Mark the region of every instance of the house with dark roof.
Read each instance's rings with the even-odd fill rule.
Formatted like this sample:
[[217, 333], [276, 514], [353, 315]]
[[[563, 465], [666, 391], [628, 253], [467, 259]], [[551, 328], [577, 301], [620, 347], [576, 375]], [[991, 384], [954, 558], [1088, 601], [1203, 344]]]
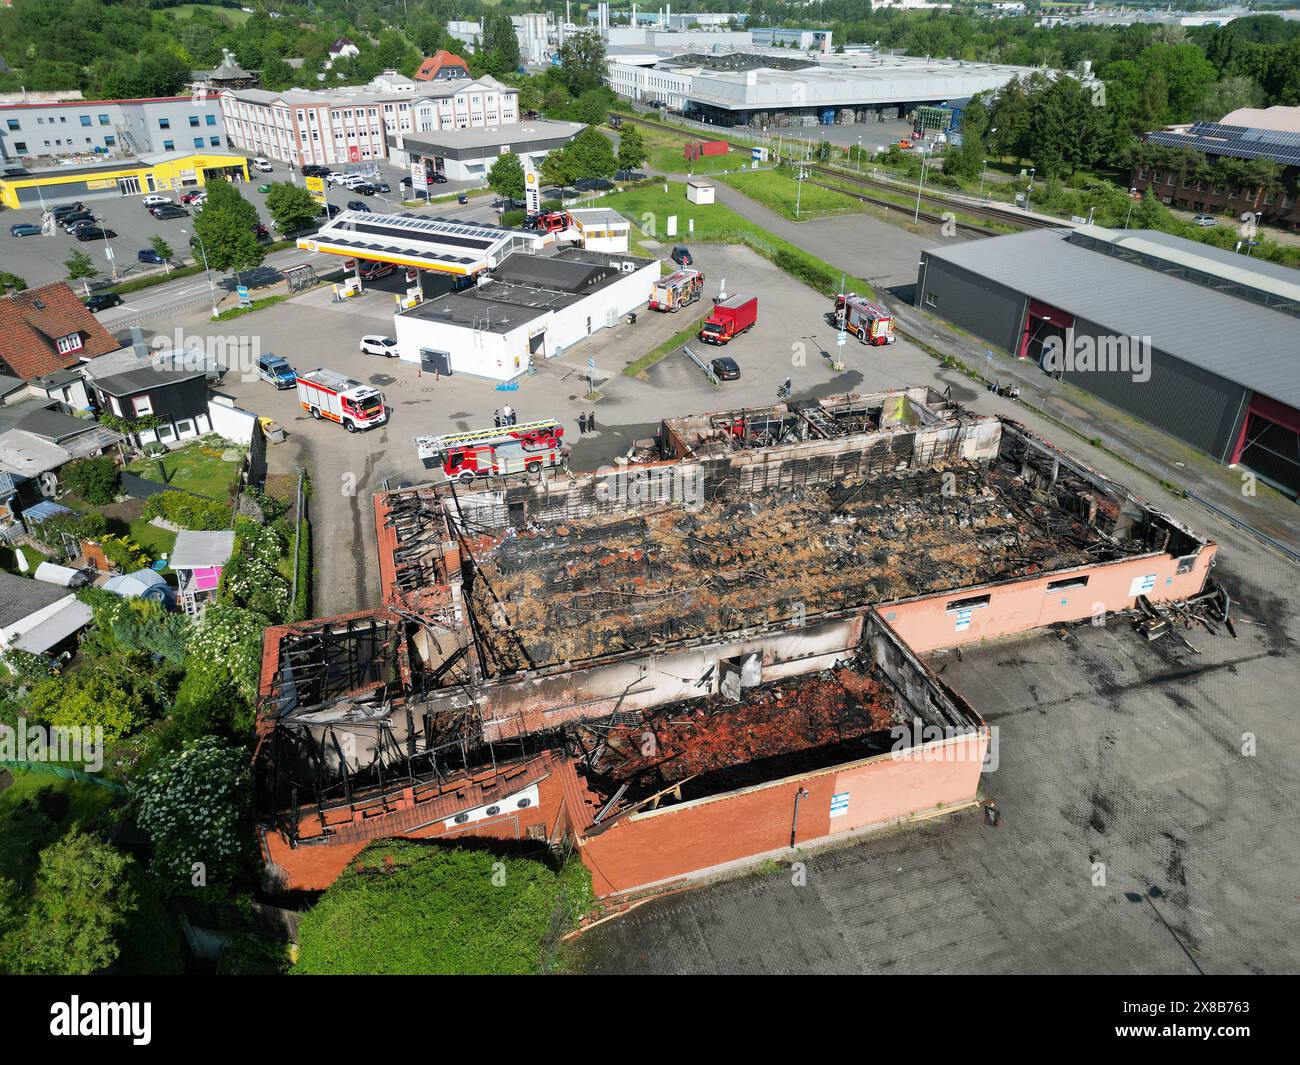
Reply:
[[0, 650], [18, 649], [35, 654], [47, 654], [54, 651], [88, 623], [92, 617], [92, 611], [65, 587], [39, 581], [6, 572], [0, 572]]
[[204, 435], [212, 431], [208, 405], [207, 375], [203, 368], [191, 368], [170, 364], [145, 363], [140, 366], [93, 379], [91, 385], [100, 410], [144, 427], [129, 429], [130, 435], [138, 447], [155, 441], [171, 444]]
[[414, 76], [416, 81], [446, 81], [471, 78], [466, 60], [444, 49], [440, 49], [435, 54], [424, 59]]
[[104, 328], [65, 282], [57, 282], [0, 297], [0, 373], [30, 381], [117, 349], [121, 346]]

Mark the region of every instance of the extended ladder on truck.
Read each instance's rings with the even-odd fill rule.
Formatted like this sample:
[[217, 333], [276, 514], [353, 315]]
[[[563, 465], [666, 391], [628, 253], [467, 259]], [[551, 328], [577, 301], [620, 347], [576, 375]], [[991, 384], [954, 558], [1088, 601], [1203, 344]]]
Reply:
[[537, 471], [562, 465], [564, 460], [563, 427], [554, 419], [543, 419], [531, 422], [435, 436], [418, 436], [415, 441], [418, 456], [428, 469], [438, 464], [448, 478], [468, 482], [478, 477]]

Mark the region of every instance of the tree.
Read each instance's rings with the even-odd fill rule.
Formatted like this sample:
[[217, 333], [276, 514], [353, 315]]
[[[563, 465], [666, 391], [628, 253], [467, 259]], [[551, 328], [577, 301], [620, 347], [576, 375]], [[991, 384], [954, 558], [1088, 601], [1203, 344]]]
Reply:
[[100, 506], [112, 503], [117, 493], [119, 474], [113, 459], [107, 455], [70, 461], [63, 469], [61, 477], [64, 487], [91, 505]]
[[497, 158], [487, 176], [487, 183], [499, 196], [513, 200], [523, 199], [525, 181], [524, 170], [518, 155], [512, 152], [506, 152]]
[[82, 281], [86, 294], [90, 294], [88, 281], [98, 275], [99, 271], [96, 265], [89, 255], [80, 249], [76, 249], [64, 263], [67, 272], [66, 276], [69, 281]]
[[259, 221], [256, 210], [228, 181], [213, 179], [207, 182], [207, 200], [202, 210], [194, 216], [194, 228], [206, 251], [208, 266], [221, 271], [234, 271], [237, 282], [239, 271], [253, 269], [264, 261], [265, 251], [255, 234], [255, 228]]
[[210, 885], [232, 885], [247, 856], [249, 773], [247, 754], [211, 736], [187, 743], [182, 751], [163, 757], [136, 787], [139, 825], [150, 833], [153, 851], [150, 871], [164, 891], [177, 892]]
[[594, 31], [584, 31], [567, 38], [561, 49], [561, 65], [562, 77], [570, 92], [575, 95], [606, 85], [608, 72], [605, 45], [600, 35]]
[[564, 109], [563, 117], [570, 121], [593, 125], [601, 124], [606, 121], [612, 101], [612, 94], [608, 89], [599, 88], [586, 91]]
[[982, 172], [986, 149], [984, 141], [989, 121], [988, 109], [980, 95], [971, 99], [961, 114], [960, 145], [949, 147], [943, 158], [943, 173], [951, 177], [963, 180], [972, 180], [978, 178]]
[[563, 151], [570, 159], [575, 175], [574, 180], [585, 178], [607, 178], [613, 175], [618, 168], [612, 145], [608, 137], [593, 127], [586, 127]]
[[[136, 679], [122, 674], [123, 662], [101, 662], [93, 669], [77, 670], [44, 680], [32, 688], [26, 709], [32, 718], [45, 724], [64, 729], [102, 728], [105, 739], [112, 741], [130, 734], [144, 724], [148, 717], [148, 707], [139, 690], [131, 683]], [[116, 675], [111, 675], [113, 666], [119, 667]]]
[[15, 973], [51, 975], [88, 975], [112, 965], [120, 953], [117, 937], [137, 905], [137, 895], [130, 883], [132, 859], [108, 845], [75, 830], [43, 850], [26, 918], [6, 938], [0, 953], [0, 967]]
[[499, 75], [516, 71], [520, 65], [520, 55], [517, 38], [510, 17], [499, 11], [485, 15], [483, 22], [483, 37], [480, 47], [476, 49], [476, 54], [490, 73]]
[[171, 247], [161, 235], [154, 235], [150, 240], [150, 246], [157, 256], [162, 259], [167, 273], [169, 274], [171, 262], [174, 256], [174, 252]]
[[617, 169], [624, 171], [634, 171], [647, 159], [648, 155], [644, 140], [640, 132], [635, 126], [625, 123], [619, 134], [619, 145], [617, 155]]
[[320, 214], [320, 205], [312, 196], [308, 190], [291, 182], [274, 182], [266, 196], [267, 209], [271, 214], [277, 229], [282, 233], [288, 233], [303, 229], [313, 223]]
[[28, 286], [24, 278], [14, 274], [6, 272], [0, 272], [0, 292], [5, 290], [12, 289], [17, 292], [26, 290]]

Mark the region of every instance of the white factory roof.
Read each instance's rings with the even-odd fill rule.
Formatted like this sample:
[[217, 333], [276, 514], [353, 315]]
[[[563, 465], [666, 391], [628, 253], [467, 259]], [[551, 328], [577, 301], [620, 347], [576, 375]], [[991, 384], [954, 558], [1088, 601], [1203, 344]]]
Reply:
[[954, 100], [1002, 87], [1015, 78], [1030, 75], [1031, 68], [997, 64], [965, 63], [958, 61], [882, 57], [872, 65], [849, 67], [817, 66], [791, 71], [763, 67], [745, 71], [720, 71], [702, 67], [679, 68], [679, 72], [693, 75], [689, 99], [726, 108], [782, 109], [793, 106], [832, 107], [877, 103], [900, 103], [933, 100]]

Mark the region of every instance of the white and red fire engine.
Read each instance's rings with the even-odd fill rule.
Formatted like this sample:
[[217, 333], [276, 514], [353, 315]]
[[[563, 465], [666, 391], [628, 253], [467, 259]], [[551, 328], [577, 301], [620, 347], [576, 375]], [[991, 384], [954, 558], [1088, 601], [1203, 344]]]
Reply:
[[675, 312], [680, 308], [698, 300], [702, 296], [705, 277], [702, 272], [688, 268], [683, 268], [670, 275], [661, 278], [654, 283], [648, 304], [649, 309], [668, 312]]
[[535, 472], [563, 465], [563, 427], [554, 418], [484, 430], [416, 438], [417, 452], [426, 467], [440, 466], [447, 478], [469, 483], [477, 477]]
[[382, 392], [332, 370], [317, 369], [297, 375], [297, 395], [301, 408], [317, 419], [327, 419], [340, 423], [350, 432], [369, 429], [384, 424], [389, 414]]
[[838, 327], [856, 336], [861, 343], [877, 346], [895, 343], [897, 338], [894, 332], [894, 319], [889, 313], [875, 304], [853, 293], [836, 295], [834, 307], [834, 318]]

